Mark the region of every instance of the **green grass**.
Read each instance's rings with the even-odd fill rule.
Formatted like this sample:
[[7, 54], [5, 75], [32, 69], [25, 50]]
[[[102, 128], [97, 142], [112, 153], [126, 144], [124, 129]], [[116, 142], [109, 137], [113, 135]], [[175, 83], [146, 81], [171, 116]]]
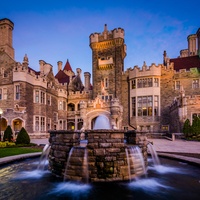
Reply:
[[0, 148], [0, 158], [3, 158], [4, 157], [16, 155], [29, 153], [42, 152], [42, 149], [41, 148], [31, 147], [13, 147], [11, 148]]

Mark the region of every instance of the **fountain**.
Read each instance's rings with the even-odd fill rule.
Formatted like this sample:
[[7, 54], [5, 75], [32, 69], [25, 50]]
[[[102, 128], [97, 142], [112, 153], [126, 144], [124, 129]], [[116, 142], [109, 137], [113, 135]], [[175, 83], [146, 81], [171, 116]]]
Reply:
[[[133, 131], [127, 132], [112, 130], [93, 130], [85, 131], [86, 138], [83, 139], [87, 140], [86, 145], [80, 145], [80, 132], [72, 132], [59, 131], [51, 133], [50, 141], [50, 145], [46, 145], [40, 158], [35, 162], [35, 159], [29, 159], [22, 162], [16, 162], [11, 165], [0, 167], [0, 177], [1, 181], [0, 186], [0, 199], [14, 199], [16, 200], [25, 199], [33, 200], [38, 199], [48, 200], [59, 199], [80, 199], [84, 200], [93, 199], [99, 200], [104, 199], [162, 199], [199, 199], [200, 175], [200, 169], [194, 166], [191, 166], [186, 163], [171, 160], [158, 157], [151, 144], [147, 142], [143, 133], [137, 133]], [[49, 165], [52, 173], [46, 173], [44, 166], [49, 152]], [[147, 156], [148, 151], [151, 156], [149, 156], [147, 165]], [[43, 174], [38, 173], [38, 168]], [[126, 137], [126, 142], [123, 141]], [[38, 167], [36, 168], [36, 162]]]
[[99, 115], [96, 120], [94, 126], [95, 127], [92, 129], [96, 130], [101, 129], [108, 130], [106, 129], [110, 130], [111, 128], [110, 122], [109, 121], [107, 117], [103, 115]]
[[[83, 134], [79, 132], [69, 131], [50, 131], [50, 143], [52, 147], [49, 154], [49, 167], [51, 172], [56, 176], [62, 177], [66, 180], [81, 181], [84, 179], [90, 182], [95, 182], [126, 181], [142, 175], [146, 173], [147, 161], [147, 141], [145, 136], [142, 132], [138, 134], [134, 131], [129, 131], [125, 133], [123, 130], [115, 130], [111, 128], [108, 118], [102, 115], [100, 115], [96, 120], [93, 130], [84, 130], [85, 139], [84, 137], [85, 145], [82, 144], [82, 138]], [[87, 161], [84, 159], [87, 151]], [[87, 169], [87, 174], [84, 174], [84, 169]], [[126, 143], [124, 141], [125, 137], [127, 138]], [[83, 162], [85, 163], [83, 167]]]
[[[163, 165], [157, 165], [155, 169], [153, 160], [149, 158], [148, 161], [147, 176], [142, 176], [136, 179], [129, 181], [118, 182], [114, 181], [108, 182], [102, 182], [84, 183], [68, 181], [52, 175], [52, 173], [46, 173], [38, 178], [37, 175], [29, 177], [28, 172], [31, 174], [38, 167], [36, 167], [40, 162], [40, 158], [33, 158], [13, 163], [8, 165], [0, 166], [0, 199], [13, 199], [17, 200], [26, 199], [31, 200], [40, 199], [44, 200], [65, 199], [79, 199], [84, 200], [93, 199], [97, 200], [106, 199], [114, 199], [119, 200], [124, 199], [148, 199], [152, 200], [157, 199], [161, 200], [168, 199], [187, 199], [198, 200], [200, 193], [199, 186], [200, 188], [200, 168], [186, 163], [160, 157], [160, 162]], [[27, 176], [21, 176], [25, 170]], [[158, 166], [160, 166], [158, 171]]]

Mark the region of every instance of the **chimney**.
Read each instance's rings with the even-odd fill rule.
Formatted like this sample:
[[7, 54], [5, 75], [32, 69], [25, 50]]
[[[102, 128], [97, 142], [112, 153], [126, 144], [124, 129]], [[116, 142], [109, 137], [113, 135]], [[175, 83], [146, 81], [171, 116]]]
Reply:
[[188, 42], [188, 56], [192, 56], [197, 54], [196, 41], [197, 43], [197, 35], [195, 34], [191, 34], [193, 35], [189, 35], [187, 38]]
[[63, 62], [62, 61], [58, 61], [57, 63], [58, 67], [58, 73], [61, 69], [62, 71], [62, 66]]
[[91, 74], [89, 72], [85, 72], [84, 74], [85, 82], [85, 91], [88, 92], [90, 88], [90, 82]]

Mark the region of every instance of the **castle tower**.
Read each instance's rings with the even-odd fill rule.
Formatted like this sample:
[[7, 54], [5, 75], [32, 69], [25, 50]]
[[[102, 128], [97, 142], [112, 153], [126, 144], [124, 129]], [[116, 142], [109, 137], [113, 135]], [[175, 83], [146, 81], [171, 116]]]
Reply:
[[196, 55], [197, 50], [196, 46], [197, 40], [197, 35], [196, 34], [192, 34], [187, 37], [188, 43], [188, 56], [191, 56]]
[[12, 33], [14, 27], [14, 23], [8, 19], [4, 18], [5, 19], [0, 19], [0, 51], [5, 51], [13, 60], [14, 58], [14, 51], [13, 46], [12, 42], [13, 44], [12, 38], [13, 40]]
[[197, 40], [198, 50], [198, 54], [200, 58], [200, 27], [197, 31], [196, 36], [197, 34]]
[[126, 55], [126, 46], [124, 42], [124, 30], [121, 28], [115, 29], [111, 31], [107, 31], [107, 25], [105, 24], [103, 33], [94, 33], [90, 35], [90, 46], [92, 50], [92, 62], [93, 84], [93, 99], [100, 95], [101, 95], [103, 99], [119, 98], [121, 101], [122, 91], [121, 85], [122, 79], [122, 73], [124, 69], [124, 59]]

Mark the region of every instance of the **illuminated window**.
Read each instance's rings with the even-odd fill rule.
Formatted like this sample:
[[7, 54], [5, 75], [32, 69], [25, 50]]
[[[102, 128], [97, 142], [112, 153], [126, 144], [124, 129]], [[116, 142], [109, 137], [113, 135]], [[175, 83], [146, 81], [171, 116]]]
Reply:
[[138, 116], [152, 116], [153, 101], [153, 97], [151, 96], [140, 96], [142, 97], [138, 97], [137, 100], [138, 100], [137, 102]]

